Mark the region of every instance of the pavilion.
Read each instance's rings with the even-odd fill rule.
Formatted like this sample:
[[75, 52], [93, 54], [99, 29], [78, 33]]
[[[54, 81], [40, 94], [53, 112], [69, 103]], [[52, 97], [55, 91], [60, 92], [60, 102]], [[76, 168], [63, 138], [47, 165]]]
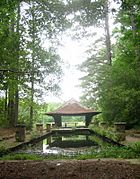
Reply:
[[82, 106], [81, 105], [80, 103], [73, 99], [71, 99], [62, 106], [55, 110], [51, 112], [45, 113], [45, 115], [48, 115], [53, 117], [54, 119], [55, 125], [59, 127], [63, 126], [62, 125], [62, 116], [85, 116], [85, 125], [87, 128], [90, 123], [91, 123], [92, 117], [102, 112], [98, 112], [92, 109], [87, 108]]

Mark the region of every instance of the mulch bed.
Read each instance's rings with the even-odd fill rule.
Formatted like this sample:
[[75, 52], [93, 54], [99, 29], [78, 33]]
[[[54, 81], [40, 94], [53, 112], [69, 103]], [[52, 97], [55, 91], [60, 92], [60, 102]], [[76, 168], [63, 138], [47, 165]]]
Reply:
[[138, 163], [134, 163], [127, 161], [123, 160], [105, 159], [98, 159], [94, 160], [93, 159], [89, 160], [65, 160], [43, 161], [23, 161], [25, 160], [19, 161], [0, 161], [0, 178], [3, 179], [140, 179], [140, 162]]

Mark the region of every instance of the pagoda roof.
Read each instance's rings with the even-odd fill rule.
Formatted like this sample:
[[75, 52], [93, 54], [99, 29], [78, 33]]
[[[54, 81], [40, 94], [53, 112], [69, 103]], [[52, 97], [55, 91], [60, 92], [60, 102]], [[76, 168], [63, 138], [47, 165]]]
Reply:
[[93, 116], [94, 115], [96, 115], [102, 112], [97, 112], [93, 109], [90, 109], [82, 106], [80, 103], [73, 99], [71, 99], [62, 106], [51, 112], [46, 113], [44, 114], [52, 116], [57, 115], [65, 116], [80, 115], [87, 115], [89, 114]]

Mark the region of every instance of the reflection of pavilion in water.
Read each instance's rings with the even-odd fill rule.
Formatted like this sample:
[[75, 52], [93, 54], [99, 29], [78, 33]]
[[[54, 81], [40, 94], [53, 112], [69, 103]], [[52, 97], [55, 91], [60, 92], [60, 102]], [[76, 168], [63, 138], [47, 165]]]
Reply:
[[65, 148], [75, 148], [84, 147], [93, 146], [97, 146], [97, 144], [93, 141], [89, 135], [74, 135], [67, 134], [63, 135], [53, 135], [53, 136], [51, 135], [46, 138], [48, 139], [45, 139], [43, 144], [47, 147], [50, 148], [54, 147]]

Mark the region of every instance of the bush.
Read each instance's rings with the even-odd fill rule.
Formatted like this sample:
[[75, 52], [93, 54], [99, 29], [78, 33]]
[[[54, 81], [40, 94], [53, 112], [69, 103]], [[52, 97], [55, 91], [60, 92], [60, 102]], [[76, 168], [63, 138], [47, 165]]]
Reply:
[[4, 155], [6, 152], [6, 148], [4, 146], [0, 146], [0, 157]]

